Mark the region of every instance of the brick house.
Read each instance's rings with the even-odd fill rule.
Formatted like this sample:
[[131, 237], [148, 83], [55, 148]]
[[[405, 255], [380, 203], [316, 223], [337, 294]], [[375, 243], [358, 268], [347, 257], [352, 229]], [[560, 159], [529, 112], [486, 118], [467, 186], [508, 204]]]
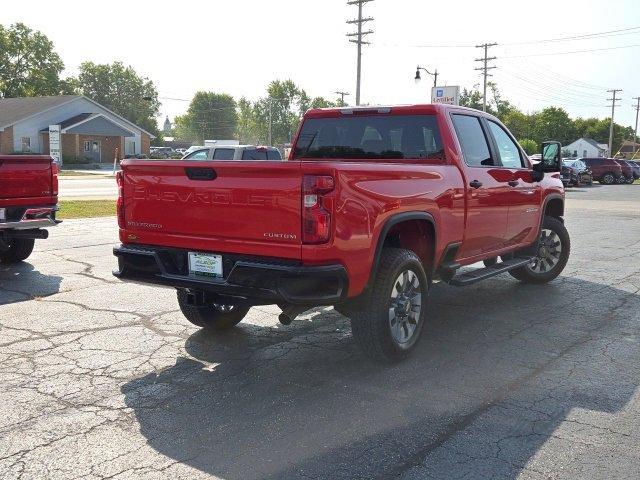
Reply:
[[76, 159], [84, 159], [94, 162], [111, 163], [117, 155], [120, 160], [126, 155], [149, 154], [150, 142], [155, 136], [92, 100], [80, 95], [61, 96], [9, 98], [0, 98], [0, 154], [23, 153], [29, 152], [45, 154], [49, 154], [49, 125], [59, 125], [61, 134], [61, 147], [63, 159], [71, 163]]

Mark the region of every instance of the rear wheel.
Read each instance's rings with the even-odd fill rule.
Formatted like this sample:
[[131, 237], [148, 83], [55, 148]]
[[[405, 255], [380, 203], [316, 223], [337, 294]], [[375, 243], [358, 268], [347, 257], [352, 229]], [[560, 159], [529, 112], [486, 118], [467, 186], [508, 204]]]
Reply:
[[419, 259], [413, 251], [397, 248], [387, 248], [383, 250], [377, 275], [368, 298], [357, 311], [352, 312], [351, 323], [354, 338], [364, 353], [374, 360], [387, 363], [396, 362], [408, 356], [418, 343], [426, 318], [426, 305], [429, 286], [427, 276]]
[[35, 239], [11, 239], [8, 243], [8, 249], [4, 250], [0, 250], [0, 262], [5, 263], [16, 263], [24, 260], [29, 257], [33, 250], [35, 242]]
[[556, 278], [564, 269], [568, 260], [570, 252], [570, 240], [569, 235], [563, 223], [555, 217], [545, 216], [540, 234], [537, 256], [527, 265], [509, 272], [513, 277], [524, 283], [530, 283], [539, 284], [546, 283]]
[[618, 185], [619, 184], [626, 184], [627, 182], [627, 177], [624, 175], [622, 175], [618, 177], [616, 181]]
[[633, 184], [635, 180], [636, 179], [632, 176], [631, 176], [627, 178], [627, 184]]
[[221, 331], [230, 329], [242, 321], [248, 312], [250, 307], [243, 307], [235, 305], [214, 304], [199, 306], [190, 305], [188, 302], [188, 291], [183, 289], [177, 289], [177, 295], [178, 301], [181, 311], [188, 321], [197, 326], [215, 331]]
[[614, 174], [610, 172], [606, 172], [601, 178], [601, 183], [608, 185], [614, 184], [616, 182], [616, 178]]

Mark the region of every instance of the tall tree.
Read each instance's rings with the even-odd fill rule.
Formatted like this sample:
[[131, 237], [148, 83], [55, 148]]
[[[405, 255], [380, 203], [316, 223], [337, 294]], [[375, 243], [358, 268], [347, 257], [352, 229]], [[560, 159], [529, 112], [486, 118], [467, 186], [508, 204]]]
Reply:
[[55, 95], [61, 93], [62, 85], [59, 77], [64, 67], [62, 60], [54, 50], [53, 43], [42, 33], [32, 30], [22, 23], [17, 23], [7, 28], [0, 25], [0, 97], [13, 97]]
[[576, 139], [576, 135], [573, 122], [563, 108], [555, 107], [548, 107], [539, 112], [535, 117], [534, 127], [535, 135], [534, 140], [540, 143], [546, 140], [556, 140], [565, 145], [570, 143]]
[[185, 115], [175, 118], [176, 134], [179, 138], [196, 142], [203, 142], [207, 139], [232, 139], [236, 137], [236, 131], [238, 123], [237, 105], [233, 97], [227, 94], [200, 91], [195, 94]]
[[[460, 92], [459, 105], [480, 110], [483, 108], [482, 93], [476, 89], [469, 90], [464, 87], [461, 93]], [[491, 107], [490, 102], [487, 102], [487, 112], [493, 114], [495, 113]]]
[[120, 61], [112, 64], [96, 64], [92, 62], [83, 62], [80, 67], [79, 75], [71, 81], [78, 92], [94, 100], [146, 130], [159, 136], [157, 121], [160, 104], [156, 88], [152, 81], [145, 77], [141, 76], [130, 66], [125, 66]]

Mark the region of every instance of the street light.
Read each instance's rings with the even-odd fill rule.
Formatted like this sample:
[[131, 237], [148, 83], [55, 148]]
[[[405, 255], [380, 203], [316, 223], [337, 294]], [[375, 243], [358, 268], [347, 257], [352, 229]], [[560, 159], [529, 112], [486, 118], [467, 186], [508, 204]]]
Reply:
[[437, 85], [437, 81], [438, 73], [437, 69], [433, 72], [434, 73], [430, 72], [425, 68], [420, 66], [417, 66], [415, 77], [415, 82], [418, 83], [421, 81], [421, 76], [420, 72], [421, 70], [428, 74], [428, 75], [432, 75], [434, 78], [434, 82], [433, 86], [436, 87]]

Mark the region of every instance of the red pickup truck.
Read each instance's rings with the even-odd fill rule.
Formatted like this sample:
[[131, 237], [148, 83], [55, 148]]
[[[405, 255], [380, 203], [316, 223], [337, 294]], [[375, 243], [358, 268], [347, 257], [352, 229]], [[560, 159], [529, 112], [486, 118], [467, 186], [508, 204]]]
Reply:
[[56, 219], [58, 188], [58, 168], [50, 156], [38, 155], [0, 155], [0, 263], [10, 263], [22, 261], [30, 255], [33, 249], [35, 239], [46, 239], [49, 232], [43, 228], [54, 226], [60, 222]]
[[[118, 218], [122, 245], [113, 250], [119, 261], [115, 276], [125, 280], [176, 287], [179, 306], [189, 322], [215, 331], [230, 328], [242, 320], [252, 305], [278, 304], [283, 311], [279, 320], [286, 324], [311, 306], [331, 305], [351, 319], [353, 335], [366, 354], [376, 359], [392, 361], [405, 357], [416, 345], [427, 319], [427, 295], [432, 281], [438, 279], [462, 287], [507, 271], [522, 282], [545, 283], [560, 275], [569, 257], [570, 239], [563, 223], [564, 191], [559, 175], [561, 162], [559, 142], [545, 142], [540, 163], [534, 165], [506, 128], [496, 118], [475, 110], [442, 104], [387, 107], [315, 109], [305, 113], [288, 161], [167, 161], [125, 160], [117, 179], [119, 187]], [[461, 268], [484, 260], [484, 268]]]

